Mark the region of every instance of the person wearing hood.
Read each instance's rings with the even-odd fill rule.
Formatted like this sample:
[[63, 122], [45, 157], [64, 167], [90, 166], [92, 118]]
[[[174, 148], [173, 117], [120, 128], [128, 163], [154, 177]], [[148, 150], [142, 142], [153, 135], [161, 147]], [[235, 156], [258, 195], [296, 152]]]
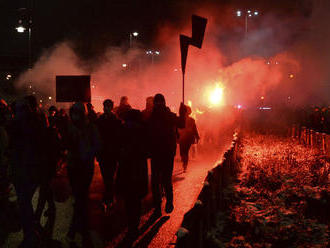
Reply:
[[107, 98], [103, 103], [104, 113], [100, 116], [96, 122], [97, 127], [101, 138], [101, 148], [97, 156], [98, 161], [105, 188], [105, 191], [103, 199], [103, 204], [105, 212], [111, 207], [114, 200], [114, 176], [117, 168], [119, 156], [120, 138], [121, 130], [122, 126], [121, 122], [112, 111], [113, 109], [113, 101]]
[[148, 127], [149, 146], [151, 158], [151, 179], [153, 199], [154, 209], [154, 216], [157, 217], [161, 216], [162, 191], [164, 188], [166, 199], [166, 205], [165, 209], [166, 213], [170, 213], [174, 210], [173, 201], [173, 194], [172, 175], [176, 150], [177, 128], [184, 128], [185, 124], [186, 109], [185, 105], [181, 102], [179, 113], [179, 117], [166, 106], [165, 97], [161, 94], [156, 94], [154, 97], [154, 105], [153, 110], [147, 123]]
[[122, 129], [121, 136], [120, 156], [116, 182], [116, 190], [118, 197], [122, 198], [124, 202], [128, 221], [128, 230], [127, 237], [131, 238], [135, 238], [138, 233], [138, 228], [140, 220], [141, 210], [141, 202], [148, 192], [148, 173], [147, 160], [146, 133], [146, 129], [143, 121], [141, 112], [138, 110], [132, 109], [127, 111]]
[[21, 247], [37, 247], [39, 242], [40, 242], [39, 235], [36, 229], [35, 220], [32, 204], [32, 198], [39, 183], [42, 176], [41, 174], [42, 170], [41, 169], [45, 162], [45, 156], [44, 149], [46, 141], [47, 120], [46, 116], [41, 113], [37, 106], [37, 102], [34, 96], [28, 96], [23, 99], [18, 100], [15, 105], [15, 115], [9, 129], [9, 134], [11, 154], [12, 172], [13, 181], [17, 195], [18, 203], [21, 214], [20, 214], [24, 237]]
[[81, 233], [83, 240], [83, 245], [90, 248], [92, 244], [89, 232], [88, 217], [88, 208], [87, 210], [89, 188], [93, 177], [94, 169], [94, 162], [96, 154], [100, 147], [100, 140], [98, 131], [94, 124], [90, 122], [87, 116], [87, 110], [85, 104], [79, 102], [74, 104], [69, 110], [71, 121], [69, 124], [65, 143], [68, 151], [68, 165], [67, 167], [69, 179], [74, 199], [74, 211], [70, 228], [67, 236], [70, 240], [74, 239], [77, 232]]

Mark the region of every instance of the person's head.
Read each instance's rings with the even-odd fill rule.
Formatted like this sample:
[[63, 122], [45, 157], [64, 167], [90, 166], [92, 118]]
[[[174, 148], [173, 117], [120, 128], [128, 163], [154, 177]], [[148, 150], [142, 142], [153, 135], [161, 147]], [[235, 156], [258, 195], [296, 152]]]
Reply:
[[122, 96], [120, 100], [120, 105], [128, 105], [128, 97], [126, 96]]
[[38, 105], [36, 97], [32, 95], [29, 95], [24, 98], [30, 109], [30, 110], [34, 112], [35, 111], [37, 111]]
[[48, 110], [49, 114], [49, 116], [55, 116], [56, 115], [58, 111], [56, 107], [54, 106], [50, 106]]
[[161, 94], [156, 94], [154, 97], [154, 98], [153, 102], [155, 107], [159, 107], [160, 106], [164, 107], [166, 106], [166, 102], [164, 96]]
[[70, 109], [70, 117], [73, 123], [75, 124], [79, 124], [84, 123], [85, 119], [86, 121], [87, 110], [85, 104], [80, 102], [77, 102], [72, 105]]
[[86, 104], [86, 105], [88, 112], [92, 112], [94, 109], [94, 107], [90, 102]]
[[154, 97], [152, 96], [148, 97], [146, 99], [146, 108], [147, 110], [151, 110], [153, 108], [154, 104]]
[[106, 99], [103, 103], [103, 107], [104, 113], [110, 113], [113, 109], [114, 104], [112, 100], [108, 99]]

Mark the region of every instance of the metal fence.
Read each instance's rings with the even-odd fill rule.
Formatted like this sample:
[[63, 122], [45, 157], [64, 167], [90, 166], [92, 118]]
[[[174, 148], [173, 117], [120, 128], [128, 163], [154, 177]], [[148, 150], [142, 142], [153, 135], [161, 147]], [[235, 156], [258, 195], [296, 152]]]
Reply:
[[297, 139], [299, 143], [309, 147], [319, 149], [322, 153], [327, 155], [330, 156], [330, 136], [329, 134], [317, 132], [312, 129], [309, 129], [303, 126], [295, 125], [293, 125], [289, 130], [289, 136], [292, 138]]
[[204, 182], [204, 185], [194, 205], [184, 216], [182, 224], [177, 233], [177, 238], [176, 247], [180, 248], [195, 247], [207, 247], [206, 233], [214, 223], [215, 217], [220, 210], [225, 208], [224, 194], [224, 190], [238, 171], [238, 167], [240, 158], [240, 139], [237, 133], [235, 133], [231, 147], [224, 155], [223, 161], [211, 170], [208, 173]]

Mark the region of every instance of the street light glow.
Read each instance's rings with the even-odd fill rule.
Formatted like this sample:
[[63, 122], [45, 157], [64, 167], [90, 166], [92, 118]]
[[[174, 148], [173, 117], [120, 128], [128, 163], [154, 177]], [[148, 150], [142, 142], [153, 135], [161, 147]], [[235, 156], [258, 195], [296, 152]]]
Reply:
[[127, 66], [127, 64], [125, 63], [121, 65], [123, 66], [121, 67], [126, 68]]
[[250, 14], [251, 12], [251, 10], [249, 10], [246, 12]]
[[159, 51], [155, 51], [155, 54], [158, 55], [161, 53]]
[[140, 34], [138, 32], [134, 32], [131, 34], [135, 37], [136, 37]]
[[51, 98], [53, 97], [49, 96], [49, 100], [53, 99]]
[[259, 14], [258, 11], [255, 11], [254, 14], [256, 16]]
[[236, 13], [239, 18], [242, 14], [242, 13], [239, 9]]
[[17, 32], [22, 33], [24, 33], [26, 29], [26, 28], [22, 26], [17, 26], [19, 27], [16, 27]]

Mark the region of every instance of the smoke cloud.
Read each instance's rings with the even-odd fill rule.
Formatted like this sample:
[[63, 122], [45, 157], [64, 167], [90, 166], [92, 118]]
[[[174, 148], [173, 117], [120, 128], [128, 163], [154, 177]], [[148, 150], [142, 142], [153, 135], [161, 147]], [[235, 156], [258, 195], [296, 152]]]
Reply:
[[[169, 22], [160, 26], [158, 34], [154, 41], [154, 47], [160, 51], [159, 55], [146, 54], [147, 49], [141, 49], [142, 45], [136, 44], [133, 49], [125, 50], [120, 47], [108, 47], [101, 57], [84, 61], [75, 53], [72, 45], [68, 40], [55, 45], [51, 50], [45, 51], [33, 68], [21, 75], [16, 83], [17, 87], [24, 87], [30, 85], [44, 96], [55, 96], [55, 75], [69, 75], [92, 74], [92, 100], [97, 110], [101, 111], [102, 101], [107, 98], [112, 98], [117, 105], [121, 96], [127, 95], [132, 106], [140, 109], [144, 107], [146, 97], [160, 92], [164, 94], [168, 104], [173, 110], [178, 107], [182, 94], [179, 41], [179, 34], [191, 35], [190, 13], [193, 12], [209, 19], [202, 49], [198, 49], [194, 47], [189, 48], [186, 73], [186, 99], [192, 101], [193, 106], [209, 106], [207, 89], [218, 83], [224, 88], [225, 103], [229, 105], [243, 104], [247, 106], [259, 103], [261, 95], [265, 97], [265, 102], [272, 105], [287, 103], [289, 98], [294, 105], [329, 103], [329, 73], [327, 69], [329, 62], [329, 35], [325, 26], [329, 17], [326, 13], [323, 6], [314, 6], [312, 17], [280, 18], [274, 14], [267, 13], [249, 21], [248, 35], [244, 34], [244, 21], [235, 17], [234, 8], [230, 7], [222, 11], [222, 16], [218, 15], [218, 9], [213, 6], [199, 6], [186, 12], [185, 24], [177, 24]], [[328, 10], [329, 3], [324, 3]]]

